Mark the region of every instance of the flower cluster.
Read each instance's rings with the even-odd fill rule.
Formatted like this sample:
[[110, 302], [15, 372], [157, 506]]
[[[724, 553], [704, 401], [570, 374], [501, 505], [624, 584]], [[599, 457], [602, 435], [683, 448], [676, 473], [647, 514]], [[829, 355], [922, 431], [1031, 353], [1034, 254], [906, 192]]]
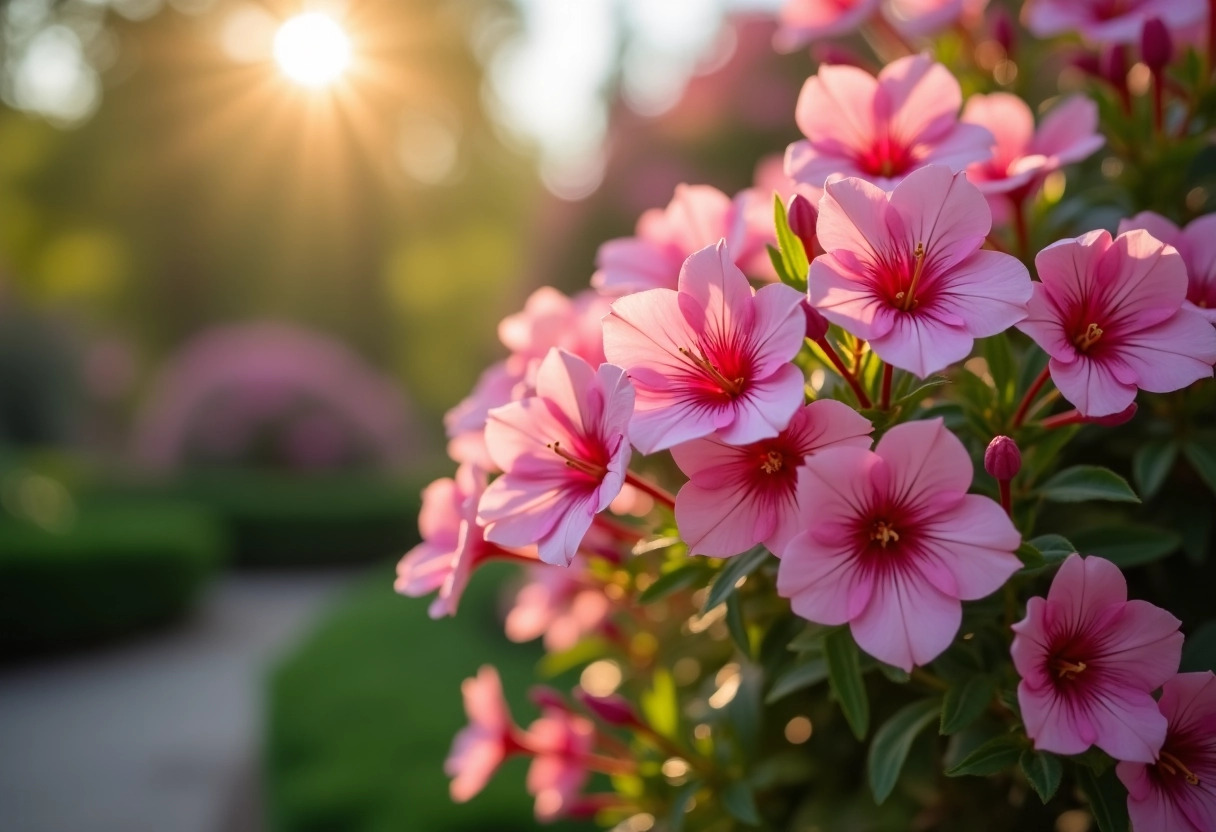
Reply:
[[[1201, 3], [1031, 0], [1022, 11], [1023, 25], [1039, 38], [1077, 32], [1105, 64], [1139, 45], [1149, 79], [1139, 92], [1107, 71], [1049, 106], [1037, 125], [1031, 104], [999, 88], [1016, 56], [1012, 20], [1003, 6], [969, 2], [789, 0], [775, 40], [782, 50], [861, 28], [887, 62], [875, 75], [857, 65], [824, 64], [805, 82], [792, 117], [804, 136], [786, 149], [782, 172], [733, 197], [707, 185], [680, 185], [668, 207], [643, 214], [633, 235], [603, 244], [590, 288], [573, 298], [542, 288], [498, 329], [509, 354], [447, 418], [456, 475], [427, 487], [420, 524], [424, 541], [400, 562], [396, 589], [413, 597], [437, 591], [431, 615], [452, 615], [471, 575], [492, 558], [523, 562], [527, 576], [505, 621], [512, 640], [543, 639], [553, 669], [584, 669], [575, 704], [547, 687], [533, 692], [541, 716], [524, 732], [511, 721], [496, 673], [487, 666], [463, 688], [470, 725], [459, 734], [447, 765], [456, 801], [471, 799], [507, 756], [526, 755], [538, 819], [587, 815], [623, 830], [652, 828], [659, 816], [690, 829], [805, 828], [849, 815], [832, 790], [852, 788], [842, 772], [864, 766], [876, 802], [892, 798], [912, 747], [939, 770], [898, 795], [910, 828], [928, 828], [957, 810], [937, 776], [985, 776], [1001, 796], [1018, 780], [1042, 799], [1010, 803], [1011, 829], [1052, 828], [1054, 818], [1087, 805], [1105, 831], [1159, 832], [1216, 830], [1216, 678], [1202, 658], [1184, 662], [1184, 630], [1205, 616], [1173, 607], [1166, 571], [1130, 588], [1126, 575], [1185, 546], [1193, 562], [1204, 559], [1212, 524], [1187, 515], [1195, 489], [1216, 485], [1216, 453], [1207, 437], [1216, 349], [1216, 213], [1178, 225], [1132, 187], [1117, 202], [1140, 210], [1109, 233], [1078, 205], [1056, 210], [1073, 167], [1106, 146], [1164, 168], [1211, 139], [1216, 80], [1207, 70], [1165, 78], [1175, 32], [1201, 19]], [[944, 44], [955, 32], [1002, 57], [954, 71], [912, 45]], [[864, 758], [827, 762], [799, 752], [813, 728], [821, 754], [851, 755], [849, 735], [870, 743]], [[1160, 499], [1177, 467], [1189, 490], [1175, 507]], [[1187, 220], [1207, 196], [1192, 192], [1166, 212]], [[1147, 501], [1134, 523], [1102, 505]], [[1141, 495], [1096, 460], [1132, 471]], [[1144, 134], [1135, 96], [1145, 97], [1154, 128]], [[1213, 66], [1211, 48], [1191, 51], [1190, 66]], [[1133, 458], [1093, 448], [1116, 436]], [[611, 776], [612, 791], [590, 790], [594, 772]], [[916, 738], [932, 723], [951, 743]], [[887, 720], [870, 734], [871, 713]]]

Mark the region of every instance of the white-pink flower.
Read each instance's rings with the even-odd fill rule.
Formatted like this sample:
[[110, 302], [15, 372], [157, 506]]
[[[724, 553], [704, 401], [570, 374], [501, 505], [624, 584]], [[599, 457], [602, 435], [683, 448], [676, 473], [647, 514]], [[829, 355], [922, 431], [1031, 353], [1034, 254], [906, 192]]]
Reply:
[[465, 710], [470, 723], [457, 734], [444, 765], [445, 773], [453, 779], [450, 785], [451, 798], [457, 802], [466, 802], [482, 790], [506, 757], [521, 748], [514, 737], [516, 730], [505, 701], [498, 673], [493, 666], [485, 665], [480, 668], [476, 677], [464, 680], [461, 687]]
[[682, 539], [688, 544], [690, 553], [722, 557], [733, 556], [761, 542], [780, 557], [788, 541], [801, 531], [799, 506], [796, 497], [798, 473], [807, 458], [815, 452], [838, 446], [869, 448], [872, 424], [853, 409], [838, 401], [818, 400], [800, 408], [779, 436], [743, 446], [731, 445], [714, 435], [672, 447], [673, 459], [689, 479], [676, 496], [675, 515]]
[[505, 622], [505, 633], [514, 642], [526, 642], [543, 637], [544, 648], [550, 652], [560, 652], [575, 646], [582, 637], [599, 629], [608, 619], [613, 607], [601, 583], [588, 579], [586, 564], [579, 555], [568, 569], [541, 563], [528, 569], [526, 582], [517, 592]]
[[484, 525], [486, 540], [515, 547], [536, 542], [541, 559], [550, 564], [569, 565], [597, 513], [604, 511], [620, 491], [626, 476], [631, 452], [627, 435], [635, 394], [622, 369], [606, 363], [595, 371], [582, 358], [556, 348], [551, 350], [536, 373], [536, 395], [489, 411], [485, 439], [490, 456], [504, 473], [487, 488], [479, 503], [477, 520]]
[[569, 814], [590, 776], [588, 760], [595, 750], [596, 734], [594, 724], [587, 718], [558, 707], [545, 707], [541, 717], [530, 725], [524, 740], [534, 757], [529, 767], [526, 783], [527, 791], [535, 797], [534, 809], [538, 819], [547, 822]]
[[1142, 230], [1131, 230], [1113, 239], [1105, 229], [1051, 244], [1034, 259], [1041, 282], [1035, 283], [1027, 317], [1016, 325], [1050, 355], [1049, 370], [1055, 385], [1083, 416], [1097, 417], [1120, 413], [1133, 403], [1138, 389], [1161, 393], [1180, 389], [1213, 374], [1212, 366], [1216, 361], [1216, 330], [1194, 308], [1182, 306], [1187, 290], [1187, 272], [1179, 253]]
[[907, 422], [886, 432], [873, 451], [850, 447], [827, 448], [809, 457], [800, 474], [797, 493], [803, 532], [794, 537], [783, 552], [776, 588], [801, 618], [828, 625], [848, 624], [859, 647], [879, 660], [906, 670], [932, 661], [951, 644], [961, 622], [961, 601], [981, 598], [997, 590], [1021, 565], [1013, 553], [1022, 539], [1001, 507], [989, 498], [967, 494], [973, 475], [972, 462], [961, 442], [939, 420]]
[[820, 205], [819, 243], [827, 253], [813, 260], [808, 287], [810, 302], [830, 321], [868, 342], [875, 353], [887, 363], [924, 377], [968, 356], [976, 339], [997, 334], [1024, 318], [1032, 287], [1027, 270], [1015, 257], [980, 248], [990, 229], [990, 216], [984, 197], [964, 176], [937, 165], [914, 171], [889, 193], [864, 180], [853, 178], [829, 183]]
[[781, 284], [770, 284], [754, 293], [743, 273], [733, 263], [724, 240], [689, 257], [680, 273], [679, 290], [655, 289], [618, 298], [604, 322], [604, 348], [609, 360], [626, 368], [637, 392], [637, 405], [629, 437], [642, 452], [649, 453], [717, 432], [724, 442], [743, 444], [778, 435], [804, 401], [804, 374], [791, 362], [803, 344], [805, 325], [799, 293]]
[[848, 34], [867, 20], [878, 10], [881, 0], [787, 0], [779, 12], [780, 27], [774, 38], [774, 46], [778, 51], [791, 52], [815, 40]]
[[926, 55], [914, 55], [889, 63], [876, 78], [858, 67], [825, 65], [805, 83], [797, 104], [795, 118], [806, 139], [791, 144], [786, 153], [786, 173], [795, 180], [819, 188], [832, 177], [860, 177], [888, 190], [917, 168], [932, 164], [946, 165], [955, 173], [990, 156], [993, 134], [978, 125], [960, 123], [957, 116], [963, 99], [958, 82], [949, 71]]
[[1199, 0], [1028, 0], [1022, 11], [1022, 19], [1029, 30], [1039, 38], [1079, 31], [1090, 42], [1126, 44], [1139, 42], [1145, 22], [1154, 18], [1160, 19], [1169, 29], [1179, 29], [1194, 25], [1204, 18], [1207, 5]]
[[1188, 287], [1184, 304], [1194, 309], [1210, 322], [1216, 324], [1216, 214], [1209, 214], [1195, 219], [1182, 229], [1164, 217], [1153, 212], [1146, 211], [1121, 221], [1118, 228], [1120, 234], [1137, 228], [1145, 230], [1162, 242], [1175, 247], [1183, 259], [1188, 275]]

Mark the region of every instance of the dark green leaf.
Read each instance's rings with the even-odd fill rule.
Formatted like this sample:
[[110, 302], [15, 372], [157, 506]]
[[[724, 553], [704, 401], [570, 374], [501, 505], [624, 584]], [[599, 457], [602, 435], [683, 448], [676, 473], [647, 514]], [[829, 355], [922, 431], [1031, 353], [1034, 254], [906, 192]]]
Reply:
[[1091, 810], [1101, 832], [1128, 832], [1129, 822], [1127, 807], [1127, 793], [1117, 779], [1114, 770], [1109, 770], [1101, 776], [1095, 776], [1092, 771], [1084, 767], [1076, 767], [1077, 783], [1089, 801]]
[[957, 764], [944, 772], [948, 776], [953, 777], [966, 775], [985, 776], [997, 773], [1010, 767], [1017, 762], [1026, 745], [1022, 739], [1014, 735], [1003, 735], [990, 740], [973, 751]]
[[821, 652], [823, 647], [823, 639], [833, 628], [809, 622], [802, 631], [789, 641], [788, 650], [795, 652]]
[[1180, 671], [1185, 672], [1216, 671], [1216, 621], [1208, 621], [1189, 634], [1183, 647]]
[[896, 684], [905, 684], [909, 682], [911, 678], [910, 673], [900, 668], [881, 662], [874, 662], [875, 665], [885, 678]]
[[1141, 501], [1124, 479], [1114, 472], [1099, 466], [1082, 465], [1073, 467], [1060, 472], [1048, 480], [1040, 489], [1040, 493], [1043, 498], [1056, 502], [1079, 502], [1091, 500], [1101, 500], [1136, 503]]
[[980, 351], [986, 362], [998, 395], [998, 401], [1006, 405], [1012, 405], [1015, 397], [1016, 369], [1008, 337], [1002, 334], [984, 339], [980, 343]]
[[702, 785], [699, 781], [694, 780], [687, 783], [676, 792], [671, 808], [667, 825], [669, 832], [683, 832], [687, 810], [690, 803]]
[[688, 563], [662, 574], [649, 586], [641, 593], [638, 599], [641, 604], [648, 604], [660, 600], [674, 593], [704, 581], [708, 575], [708, 568], [700, 561]]
[[727, 597], [736, 591], [736, 584], [759, 568], [769, 557], [768, 550], [761, 544], [747, 551], [727, 559], [726, 564], [718, 574], [708, 594], [702, 611], [707, 612], [726, 600]]
[[1133, 457], [1133, 476], [1144, 499], [1151, 499], [1161, 488], [1173, 467], [1179, 449], [1177, 443], [1170, 439], [1153, 439], [1142, 444]]
[[758, 749], [764, 710], [762, 700], [764, 674], [757, 665], [745, 664], [740, 669], [740, 681], [735, 695], [726, 707], [727, 718], [739, 746], [747, 760], [754, 759]]
[[1118, 525], [1092, 527], [1073, 534], [1077, 550], [1083, 554], [1101, 556], [1124, 568], [1141, 565], [1155, 561], [1177, 550], [1181, 544], [1180, 536], [1171, 531], [1141, 524], [1122, 524]]
[[727, 812], [738, 821], [751, 826], [756, 826], [760, 824], [761, 820], [750, 785], [746, 781], [736, 780], [724, 789], [722, 793], [722, 803]]
[[779, 676], [774, 682], [765, 700], [765, 704], [771, 704], [794, 692], [820, 683], [828, 678], [828, 667], [825, 659], [820, 657], [813, 657], [807, 661], [797, 664]]
[[738, 595], [730, 595], [726, 600], [726, 613], [725, 620], [732, 639], [744, 655], [751, 658], [751, 646], [742, 612], [742, 605]]
[[1020, 769], [1045, 805], [1055, 794], [1061, 782], [1063, 766], [1059, 758], [1052, 754], [1044, 752], [1038, 752], [1028, 749], [1023, 751], [1019, 759]]
[[946, 377], [934, 376], [894, 402], [893, 406], [909, 409], [915, 406], [931, 394], [938, 388], [950, 383]]
[[1184, 454], [1195, 470], [1212, 491], [1216, 494], [1216, 451], [1204, 444], [1194, 441], [1189, 441], [1183, 447]]
[[1067, 539], [1057, 534], [1048, 534], [1033, 538], [1028, 542], [1039, 551], [1049, 565], [1061, 562], [1070, 554], [1077, 552], [1076, 547]]
[[910, 703], [895, 714], [877, 730], [869, 750], [867, 765], [870, 785], [877, 803], [882, 804], [893, 790], [913, 742], [919, 733], [938, 718], [940, 703], [936, 698]]
[[985, 675], [973, 675], [960, 684], [952, 685], [945, 694], [941, 716], [940, 733], [946, 735], [953, 734], [970, 726], [985, 710], [994, 697], [997, 685], [993, 678]]
[[1047, 563], [1044, 555], [1034, 546], [1027, 542], [1023, 542], [1018, 548], [1015, 553], [1024, 566], [1030, 569], [1035, 569], [1043, 566]]
[[840, 704], [845, 717], [855, 736], [860, 740], [864, 740], [869, 728], [869, 703], [860, 667], [860, 661], [857, 647], [849, 631], [843, 628], [831, 632], [824, 638], [824, 656], [828, 665], [830, 687], [835, 698]]

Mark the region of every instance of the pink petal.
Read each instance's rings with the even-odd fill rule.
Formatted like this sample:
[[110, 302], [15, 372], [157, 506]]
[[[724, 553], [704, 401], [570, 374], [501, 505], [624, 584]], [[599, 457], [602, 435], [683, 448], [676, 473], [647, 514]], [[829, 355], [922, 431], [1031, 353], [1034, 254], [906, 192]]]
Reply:
[[774, 47], [780, 52], [792, 52], [814, 40], [846, 34], [856, 28], [877, 10], [880, 0], [863, 0], [843, 5], [835, 0], [791, 0], [782, 7], [779, 19], [782, 26], [774, 38]]
[[753, 309], [753, 320], [748, 337], [747, 349], [753, 354], [752, 372], [759, 376], [768, 376], [790, 362], [798, 353], [803, 345], [806, 324], [801, 305], [804, 295], [783, 284], [772, 284], [761, 288], [750, 301]]
[[[867, 148], [876, 132], [875, 109], [874, 103], [880, 82], [864, 70], [847, 65], [825, 65], [805, 82], [796, 106], [795, 119], [799, 128], [821, 152], [829, 152], [835, 155], [847, 155]], [[819, 187], [823, 182], [808, 182]]]
[[1181, 622], [1166, 610], [1141, 600], [1132, 600], [1121, 606], [1118, 617], [1112, 619], [1098, 641], [1098, 651], [1094, 661], [1100, 660], [1103, 676], [1128, 687], [1149, 690], [1155, 689], [1176, 675], [1180, 662], [1183, 636], [1179, 629]]
[[775, 372], [760, 381], [749, 383], [744, 393], [732, 403], [730, 423], [718, 425], [718, 432], [723, 440], [732, 444], [741, 445], [776, 436], [787, 426], [794, 413], [803, 405], [805, 394], [805, 377], [801, 369], [790, 363], [785, 363]]
[[[970, 487], [973, 476], [973, 466], [969, 455], [959, 439], [946, 428], [941, 418], [903, 423], [893, 428], [880, 439], [873, 452], [886, 463], [889, 476], [888, 493], [894, 501], [903, 502], [912, 500], [918, 495], [933, 495], [939, 492], [965, 493]], [[817, 459], [827, 456], [825, 451]], [[843, 451], [832, 451], [837, 455]]]
[[1032, 293], [1027, 303], [1027, 316], [1016, 324], [1017, 328], [1030, 337], [1046, 352], [1054, 358], [1067, 362], [1073, 362], [1077, 356], [1077, 351], [1064, 328], [1064, 313], [1060, 310], [1044, 283], [1034, 282], [1032, 286]]
[[1096, 272], [1096, 282], [1104, 308], [1119, 311], [1116, 317], [1120, 327], [1143, 328], [1163, 321], [1176, 311], [1186, 295], [1188, 283], [1186, 267], [1176, 249], [1168, 247], [1145, 231], [1134, 229], [1115, 238], [1111, 246], [1103, 255]]
[[[974, 339], [962, 326], [953, 324], [956, 320], [960, 325], [962, 320], [952, 315], [945, 309], [939, 310], [933, 309], [925, 312], [904, 313], [899, 311], [892, 316], [894, 327], [883, 336], [871, 339], [870, 346], [877, 355], [891, 365], [912, 372], [922, 379], [967, 357], [973, 348]], [[939, 317], [949, 316], [951, 323], [944, 323]], [[832, 318], [824, 308], [824, 317]]]
[[1171, 318], [1154, 326], [1125, 336], [1119, 347], [1119, 355], [1136, 376], [1139, 387], [1150, 392], [1163, 393], [1181, 389], [1200, 379], [1213, 377], [1212, 365], [1216, 362], [1216, 330], [1201, 313], [1183, 307]]
[[733, 212], [732, 200], [725, 194], [713, 186], [679, 184], [676, 188], [673, 198], [666, 209], [665, 216], [672, 241], [683, 251], [691, 254], [708, 246], [713, 246], [722, 238], [727, 236]]
[[1054, 107], [1042, 120], [1027, 151], [1055, 159], [1058, 164], [1067, 164], [1079, 161], [1089, 156], [1104, 144], [1104, 138], [1098, 134], [1098, 109], [1096, 103], [1087, 97], [1077, 95], [1070, 97]]
[[962, 98], [958, 82], [945, 66], [936, 62], [925, 53], [901, 58], [887, 65], [878, 76], [880, 91], [874, 106], [881, 116], [888, 119], [890, 134], [905, 144], [911, 144], [919, 140], [941, 137], [955, 125]]
[[1167, 721], [1157, 708], [1156, 703], [1148, 692], [1128, 687], [1104, 688], [1100, 703], [1092, 703], [1088, 713], [1097, 733], [1096, 745], [1118, 760], [1149, 763], [1155, 762], [1166, 737]]
[[838, 547], [821, 544], [811, 533], [805, 532], [792, 539], [783, 553], [778, 573], [777, 586], [778, 595], [790, 599], [793, 612], [803, 618], [820, 624], [835, 625], [847, 623], [866, 610], [874, 590], [873, 576], [859, 566], [854, 548], [851, 543]]
[[1083, 415], [1096, 417], [1119, 413], [1134, 401], [1136, 394], [1136, 385], [1121, 380], [1126, 377], [1136, 377], [1115, 355], [1102, 361], [1079, 354], [1072, 363], [1064, 363], [1053, 357], [1049, 363], [1051, 378], [1063, 396], [1077, 408]]
[[820, 203], [817, 232], [820, 245], [829, 253], [843, 250], [868, 263], [877, 263], [880, 259], [879, 251], [885, 250], [891, 240], [891, 232], [887, 224], [888, 196], [883, 190], [863, 179], [849, 178], [827, 183], [824, 195]]
[[1120, 569], [1109, 561], [1098, 557], [1083, 557], [1078, 554], [1071, 554], [1062, 564], [1053, 581], [1047, 596], [1048, 603], [1071, 611], [1077, 621], [1095, 618], [1102, 609], [1113, 604], [1121, 604], [1127, 601], [1126, 581]]
[[[580, 545], [592, 523], [596, 512], [596, 505], [593, 495], [573, 495], [566, 491], [561, 498], [549, 511], [556, 513], [556, 521], [547, 533], [535, 540], [540, 559], [546, 563], [561, 566], [569, 566], [577, 553]], [[487, 528], [487, 540], [491, 531]], [[612, 501], [610, 496], [606, 502]], [[505, 521], [499, 521], [500, 525]]]
[[987, 128], [971, 124], [959, 123], [945, 135], [937, 139], [930, 145], [917, 147], [923, 154], [921, 160], [922, 164], [935, 164], [944, 165], [954, 172], [964, 171], [971, 164], [985, 161], [990, 158], [994, 138]]
[[1120, 220], [1117, 231], [1120, 236], [1129, 231], [1139, 229], [1147, 231], [1154, 238], [1164, 243], [1178, 247], [1178, 239], [1182, 233], [1178, 226], [1163, 216], [1150, 211], [1143, 211], [1131, 217]]
[[1001, 587], [1009, 577], [1021, 567], [1020, 561], [1011, 553], [1020, 545], [1021, 536], [1000, 506], [989, 498], [967, 494], [957, 508], [927, 520], [918, 526], [917, 539], [928, 556], [941, 562], [957, 581], [957, 597], [962, 600], [974, 600], [987, 596]]
[[873, 657], [906, 671], [927, 664], [943, 652], [952, 642], [961, 622], [961, 604], [932, 587], [914, 568], [904, 569], [893, 567], [875, 577], [873, 596], [861, 615], [850, 622], [852, 633], [859, 646]]
[[1019, 96], [999, 92], [986, 95], [976, 94], [968, 98], [961, 117], [962, 121], [984, 127], [990, 131], [995, 138], [994, 163], [1006, 166], [1015, 159], [1026, 154], [1034, 136], [1034, 117], [1029, 107]]
[[831, 253], [816, 258], [811, 265], [808, 291], [811, 304], [829, 320], [857, 337], [870, 341], [883, 337], [891, 331], [897, 316], [890, 305], [878, 295], [873, 286], [865, 280], [864, 275], [846, 266]]
[[[991, 228], [990, 213], [983, 195], [961, 173], [955, 174], [943, 165], [931, 165], [911, 172], [890, 195], [890, 213], [897, 217], [904, 236], [902, 243], [914, 249], [917, 243], [923, 243], [926, 251], [926, 269], [934, 273], [946, 272], [979, 249]], [[894, 220], [888, 219], [888, 226], [895, 228]]]
[[682, 538], [689, 545], [689, 554], [728, 557], [745, 551], [760, 541], [754, 534], [758, 513], [767, 510], [762, 502], [753, 499], [742, 483], [734, 483], [722, 488], [704, 488], [691, 482], [680, 489], [676, 499], [676, 521]]
[[1035, 288], [1025, 267], [1016, 258], [999, 252], [979, 250], [940, 279], [936, 285], [940, 295], [934, 301], [934, 305], [964, 320], [968, 334], [978, 338], [996, 335], [1014, 325], [1027, 316], [1027, 305]]
[[658, 288], [676, 289], [680, 265], [680, 259], [671, 257], [669, 248], [655, 241], [630, 237], [610, 240], [601, 245], [597, 254], [597, 270], [591, 281], [593, 287], [605, 293], [618, 295]]

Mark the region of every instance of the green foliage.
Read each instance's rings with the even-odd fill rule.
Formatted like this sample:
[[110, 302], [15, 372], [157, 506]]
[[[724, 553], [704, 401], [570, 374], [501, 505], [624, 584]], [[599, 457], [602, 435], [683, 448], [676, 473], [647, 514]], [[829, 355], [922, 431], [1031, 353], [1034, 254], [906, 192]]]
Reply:
[[1023, 752], [1019, 758], [1019, 767], [1044, 804], [1052, 799], [1059, 787], [1063, 772], [1063, 765], [1059, 757], [1046, 752], [1037, 752], [1029, 749]]
[[941, 710], [941, 702], [936, 699], [925, 699], [904, 706], [877, 730], [870, 746], [867, 767], [870, 785], [877, 803], [881, 804], [891, 795], [915, 738], [937, 718]]
[[1041, 487], [1040, 492], [1044, 499], [1056, 502], [1081, 502], [1091, 500], [1100, 500], [1138, 503], [1140, 500], [1124, 479], [1114, 472], [1100, 466], [1086, 465], [1079, 465], [1060, 472], [1051, 478]]
[[946, 776], [955, 777], [966, 775], [983, 776], [995, 774], [1011, 767], [1018, 761], [1027, 744], [1024, 738], [1008, 734], [995, 737], [969, 753], [959, 762], [945, 771]]
[[858, 740], [864, 740], [869, 728], [869, 703], [860, 665], [858, 649], [847, 628], [840, 628], [829, 633], [824, 639], [824, 654], [829, 674], [829, 682], [833, 696], [839, 703], [849, 725]]
[[1158, 560], [1177, 550], [1181, 544], [1181, 538], [1174, 532], [1142, 524], [1123, 524], [1090, 527], [1072, 535], [1079, 551], [1085, 554], [1098, 555], [1112, 561], [1123, 568], [1138, 566]]
[[809, 260], [802, 241], [794, 234], [789, 225], [787, 212], [779, 194], [774, 194], [774, 222], [780, 251], [775, 251], [769, 245], [769, 256], [782, 282], [801, 292], [806, 292], [809, 267]]
[[764, 546], [759, 545], [747, 551], [728, 559], [724, 567], [718, 574], [711, 586], [703, 608], [704, 613], [709, 611], [735, 593], [738, 583], [750, 575], [772, 557]]
[[994, 698], [997, 688], [996, 680], [989, 676], [977, 674], [968, 677], [960, 684], [953, 685], [946, 691], [941, 712], [940, 733], [944, 735], [954, 734], [968, 727], [982, 715]]
[[1085, 767], [1076, 767], [1077, 783], [1087, 798], [1100, 832], [1129, 832], [1129, 822], [1127, 806], [1127, 792], [1117, 778], [1113, 769], [1109, 769], [1100, 775]]

